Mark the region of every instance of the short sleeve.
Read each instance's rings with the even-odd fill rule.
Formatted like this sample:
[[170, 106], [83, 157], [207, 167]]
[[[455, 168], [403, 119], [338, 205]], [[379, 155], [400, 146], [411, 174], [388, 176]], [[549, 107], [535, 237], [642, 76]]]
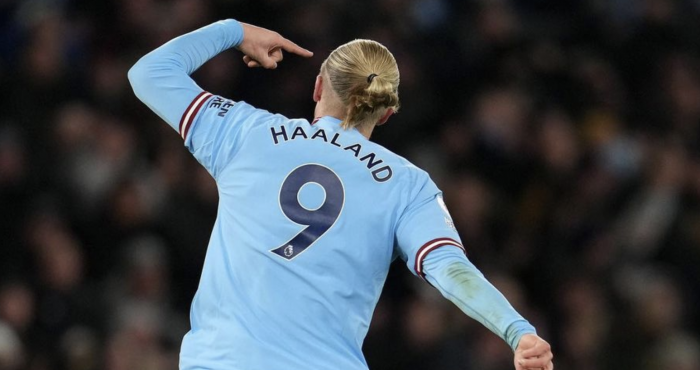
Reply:
[[399, 255], [407, 264], [408, 268], [416, 275], [425, 279], [425, 275], [423, 271], [423, 259], [432, 251], [441, 247], [456, 248], [465, 251], [448, 210], [442, 198], [442, 193], [428, 176], [427, 174], [422, 174], [421, 179], [416, 183], [417, 194], [410, 202], [400, 217], [396, 227], [396, 248]]
[[197, 160], [201, 164], [207, 169], [214, 178], [233, 160], [247, 134], [253, 127], [278, 120], [284, 120], [283, 116], [270, 113], [264, 110], [255, 108], [244, 102], [237, 102], [203, 91], [193, 99], [181, 117], [179, 125], [179, 133], [184, 140], [185, 145]]

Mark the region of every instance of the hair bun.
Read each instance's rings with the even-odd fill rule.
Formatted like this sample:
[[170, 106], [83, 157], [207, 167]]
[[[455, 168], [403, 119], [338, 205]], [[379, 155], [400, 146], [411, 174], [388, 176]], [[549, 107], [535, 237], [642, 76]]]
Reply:
[[369, 118], [378, 109], [391, 107], [392, 108], [398, 109], [399, 100], [398, 95], [393, 89], [390, 83], [384, 81], [375, 74], [369, 86], [358, 86], [352, 90], [350, 97], [351, 104], [349, 105], [347, 120], [350, 122], [362, 122]]

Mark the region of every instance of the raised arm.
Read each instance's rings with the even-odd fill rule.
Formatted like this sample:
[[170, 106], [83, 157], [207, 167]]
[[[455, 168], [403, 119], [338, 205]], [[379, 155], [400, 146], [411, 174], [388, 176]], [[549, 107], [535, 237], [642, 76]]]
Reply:
[[234, 20], [224, 20], [207, 26], [174, 39], [170, 41], [141, 58], [129, 71], [128, 76], [134, 92], [138, 98], [184, 137], [184, 132], [181, 131], [180, 122], [184, 112], [203, 91], [189, 76], [207, 61], [226, 49], [240, 45], [244, 37], [244, 30], [241, 23]]
[[129, 71], [128, 77], [136, 96], [184, 137], [184, 129], [181, 125], [184, 113], [191, 104], [198, 104], [194, 99], [204, 92], [189, 76], [208, 60], [227, 49], [235, 47], [244, 52], [244, 62], [250, 67], [276, 68], [283, 57], [282, 50], [309, 57], [313, 54], [281, 36], [276, 32], [229, 19], [217, 22], [176, 38], [170, 41], [141, 58]]
[[204, 91], [188, 76], [207, 61], [226, 49], [235, 47], [244, 53], [244, 62], [250, 67], [276, 68], [282, 57], [283, 50], [309, 57], [312, 53], [298, 46], [275, 32], [232, 20], [224, 20], [204, 27], [174, 39], [141, 58], [129, 71], [128, 76], [136, 96], [180, 134], [186, 146], [194, 156], [215, 178], [231, 162], [250, 127], [275, 118], [272, 113]]

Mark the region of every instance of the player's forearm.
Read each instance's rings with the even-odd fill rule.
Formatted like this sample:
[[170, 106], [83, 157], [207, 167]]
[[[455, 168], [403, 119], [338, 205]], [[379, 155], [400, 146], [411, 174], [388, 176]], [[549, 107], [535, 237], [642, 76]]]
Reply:
[[189, 75], [210, 59], [227, 49], [237, 46], [243, 41], [243, 26], [236, 20], [229, 19], [216, 22], [176, 38], [170, 41], [143, 57], [135, 67], [144, 64], [172, 69], [177, 72], [183, 72]]
[[520, 339], [524, 334], [535, 333], [535, 328], [519, 314], [515, 310], [498, 290], [486, 280], [482, 273], [456, 248], [440, 248], [429, 253], [423, 261], [423, 269], [426, 275], [426, 279], [441, 292], [444, 296], [455, 304], [469, 316], [478, 321], [507, 342], [514, 351]]
[[[182, 111], [201, 90], [189, 76], [208, 60], [225, 50], [237, 46], [242, 42], [244, 33], [241, 24], [234, 20], [227, 20], [217, 22], [176, 38], [149, 53], [143, 57], [129, 70], [128, 77], [137, 97], [168, 122], [172, 123], [178, 119]], [[179, 107], [175, 111], [172, 107]]]

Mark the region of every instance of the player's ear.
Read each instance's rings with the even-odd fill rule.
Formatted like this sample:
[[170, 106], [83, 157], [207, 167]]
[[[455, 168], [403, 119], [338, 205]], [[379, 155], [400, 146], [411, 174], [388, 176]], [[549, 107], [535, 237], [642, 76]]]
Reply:
[[316, 79], [315, 84], [313, 95], [313, 100], [318, 103], [321, 99], [323, 88], [323, 82], [322, 75], [319, 74]]
[[378, 126], [385, 124], [393, 113], [394, 113], [394, 109], [392, 108], [388, 108], [387, 111], [380, 119], [377, 123], [377, 127]]

